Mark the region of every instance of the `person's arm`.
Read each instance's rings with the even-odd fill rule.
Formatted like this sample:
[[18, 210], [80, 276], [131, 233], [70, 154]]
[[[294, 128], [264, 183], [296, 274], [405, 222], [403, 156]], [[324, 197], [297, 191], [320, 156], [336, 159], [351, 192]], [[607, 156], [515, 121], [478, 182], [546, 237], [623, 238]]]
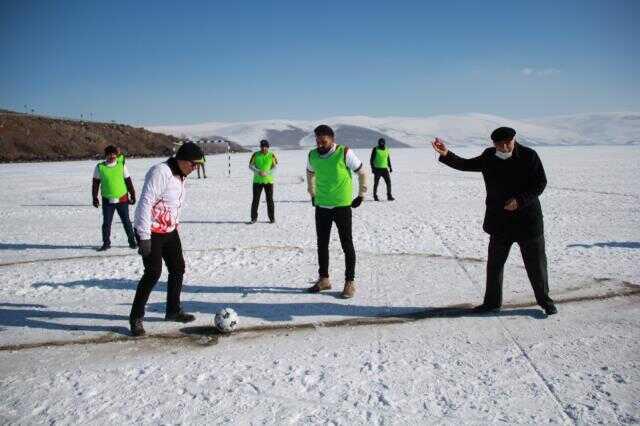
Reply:
[[307, 158], [306, 173], [307, 191], [311, 198], [312, 204], [315, 207], [315, 172], [310, 162], [309, 157]]
[[356, 209], [362, 202], [367, 191], [367, 178], [365, 172], [364, 166], [362, 162], [355, 154], [352, 150], [346, 147], [345, 156], [345, 161], [347, 166], [352, 172], [356, 173], [358, 180], [358, 196], [353, 200], [351, 206]]
[[160, 166], [155, 166], [150, 169], [145, 177], [145, 180], [138, 205], [136, 209], [134, 221], [134, 227], [139, 236], [140, 240], [149, 240], [151, 237], [152, 209], [156, 202], [159, 200], [167, 185], [168, 176], [163, 173]]
[[250, 159], [249, 164], [249, 168], [254, 174], [260, 172], [260, 169], [255, 166], [255, 153], [253, 153]]
[[389, 154], [388, 161], [389, 170], [390, 172], [394, 171], [392, 169], [391, 158]]
[[436, 137], [432, 144], [434, 150], [440, 154], [439, 161], [448, 166], [461, 171], [482, 171], [483, 165], [483, 155], [478, 156], [470, 159], [466, 159], [459, 157], [450, 151], [442, 140]]
[[515, 197], [519, 208], [525, 207], [529, 205], [543, 193], [547, 183], [546, 175], [540, 159], [537, 154], [538, 153], [533, 152], [532, 164], [531, 165], [530, 176], [527, 189]]
[[97, 208], [100, 204], [98, 195], [99, 191], [100, 181], [100, 175], [98, 166], [96, 166], [94, 170], [94, 172], [92, 182], [92, 205]]
[[129, 204], [133, 205], [136, 201], [136, 196], [134, 187], [132, 181], [130, 177], [126, 177], [128, 178], [125, 178], [125, 182], [129, 196]]
[[373, 170], [374, 167], [374, 162], [376, 153], [376, 149], [375, 146], [372, 150], [370, 158], [370, 165]]

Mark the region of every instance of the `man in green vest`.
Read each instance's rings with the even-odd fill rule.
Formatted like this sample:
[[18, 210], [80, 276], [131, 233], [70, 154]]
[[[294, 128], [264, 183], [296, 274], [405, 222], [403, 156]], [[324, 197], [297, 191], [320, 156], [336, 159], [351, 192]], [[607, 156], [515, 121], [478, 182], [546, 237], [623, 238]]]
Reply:
[[275, 223], [273, 192], [273, 171], [276, 167], [278, 163], [277, 158], [274, 153], [269, 151], [269, 142], [266, 140], [260, 140], [260, 151], [254, 152], [250, 160], [249, 167], [253, 174], [253, 197], [251, 209], [251, 224], [256, 223], [258, 216], [258, 208], [262, 190], [264, 189], [266, 196], [267, 206], [267, 210], [270, 223]]
[[[307, 166], [307, 179], [308, 191], [312, 198], [312, 203], [315, 207], [315, 219], [317, 238], [317, 245], [319, 268], [319, 277], [316, 283], [307, 291], [315, 293], [332, 288], [329, 278], [329, 246], [332, 223], [336, 223], [341, 244], [345, 257], [345, 282], [341, 297], [347, 299], [353, 297], [356, 289], [354, 280], [355, 272], [356, 256], [352, 236], [352, 208], [357, 208], [362, 202], [367, 191], [365, 174], [362, 163], [351, 149], [345, 146], [336, 144], [333, 130], [328, 125], [320, 125], [314, 130], [317, 148], [309, 152]], [[352, 199], [352, 172], [357, 174], [359, 183], [358, 196]]]
[[381, 177], [385, 180], [387, 191], [387, 199], [392, 202], [395, 198], [392, 196], [391, 187], [390, 172], [392, 172], [392, 168], [390, 156], [390, 151], [386, 146], [385, 138], [379, 138], [377, 147], [374, 147], [371, 154], [370, 163], [374, 177], [374, 187], [373, 192], [375, 201], [379, 201], [377, 192], [379, 181]]
[[98, 163], [94, 169], [92, 189], [93, 206], [97, 208], [101, 205], [98, 196], [98, 189], [101, 193], [103, 217], [102, 234], [103, 244], [97, 251], [105, 251], [111, 247], [110, 234], [114, 212], [117, 211], [123, 225], [131, 248], [137, 247], [131, 222], [129, 216], [129, 204], [135, 204], [135, 191], [128, 171], [123, 160], [118, 160], [118, 149], [111, 145], [105, 148], [105, 161]]

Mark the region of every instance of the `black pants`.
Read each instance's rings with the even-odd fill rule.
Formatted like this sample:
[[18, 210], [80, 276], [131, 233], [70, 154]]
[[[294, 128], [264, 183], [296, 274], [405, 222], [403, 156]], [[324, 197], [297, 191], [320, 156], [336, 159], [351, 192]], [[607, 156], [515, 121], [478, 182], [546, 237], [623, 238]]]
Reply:
[[390, 174], [388, 169], [378, 168], [373, 168], [374, 178], [374, 187], [373, 192], [375, 197], [377, 197], [377, 192], [379, 181], [382, 176], [386, 184], [387, 192], [387, 196], [389, 199], [392, 195]]
[[129, 216], [129, 203], [109, 203], [107, 198], [102, 198], [102, 207], [103, 217], [102, 232], [103, 244], [109, 246], [111, 245], [110, 237], [112, 221], [113, 221], [114, 212], [117, 211], [126, 233], [129, 243], [135, 242], [135, 240], [132, 225]]
[[265, 184], [253, 183], [253, 197], [251, 209], [251, 220], [256, 221], [258, 217], [258, 208], [261, 194], [263, 187], [265, 192], [266, 196], [268, 216], [270, 221], [275, 221], [274, 212], [273, 189], [273, 184]]
[[502, 294], [504, 265], [508, 256], [511, 246], [515, 242], [519, 245], [527, 274], [534, 292], [537, 303], [543, 308], [554, 303], [549, 296], [547, 264], [544, 235], [525, 241], [515, 241], [502, 237], [491, 235], [488, 252], [486, 291], [484, 300], [484, 304], [494, 307], [499, 307], [502, 303]]
[[200, 171], [202, 168], [203, 177], [206, 178], [205, 164], [197, 163], [197, 175], [199, 179], [200, 177]]
[[345, 257], [345, 280], [350, 281], [354, 280], [355, 271], [356, 257], [352, 236], [352, 212], [351, 207], [338, 207], [331, 209], [316, 207], [315, 216], [317, 239], [317, 246], [319, 266], [319, 277], [329, 277], [329, 246], [332, 223], [336, 223], [341, 244]]
[[151, 292], [161, 275], [162, 269], [162, 261], [164, 260], [168, 270], [167, 295], [166, 314], [174, 314], [179, 312], [181, 308], [180, 303], [180, 298], [185, 267], [180, 238], [178, 233], [175, 229], [173, 232], [166, 234], [151, 234], [151, 252], [149, 256], [143, 258], [144, 269], [144, 273], [138, 284], [130, 315], [131, 320], [143, 318], [145, 313], [145, 307]]

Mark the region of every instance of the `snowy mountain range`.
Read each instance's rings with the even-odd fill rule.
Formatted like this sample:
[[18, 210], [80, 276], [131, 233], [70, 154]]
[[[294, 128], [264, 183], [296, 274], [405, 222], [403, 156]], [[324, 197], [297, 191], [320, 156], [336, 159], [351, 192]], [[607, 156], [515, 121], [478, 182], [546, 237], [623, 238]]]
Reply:
[[516, 128], [520, 142], [530, 145], [640, 145], [640, 113], [630, 112], [604, 113], [562, 116], [517, 120], [493, 115], [474, 113], [455, 115], [441, 115], [421, 118], [415, 117], [393, 117], [377, 118], [362, 116], [333, 117], [315, 121], [269, 120], [233, 123], [213, 122], [191, 125], [147, 127], [152, 131], [181, 137], [202, 138], [222, 138], [247, 146], [256, 146], [261, 139], [268, 139], [273, 146], [291, 149], [314, 145], [313, 128], [322, 123], [332, 126], [336, 132], [336, 138], [355, 148], [371, 147], [379, 137], [384, 137], [390, 146], [400, 147], [407, 146], [417, 147], [424, 146], [436, 136], [441, 137], [453, 146], [486, 145], [492, 130], [503, 125]]

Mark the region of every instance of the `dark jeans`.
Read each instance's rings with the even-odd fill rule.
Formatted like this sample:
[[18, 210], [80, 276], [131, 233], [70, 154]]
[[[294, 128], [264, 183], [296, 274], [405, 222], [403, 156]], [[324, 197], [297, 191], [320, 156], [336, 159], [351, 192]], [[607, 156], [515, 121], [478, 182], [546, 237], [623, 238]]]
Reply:
[[107, 198], [102, 198], [102, 207], [103, 217], [102, 232], [103, 244], [109, 246], [111, 245], [110, 236], [111, 232], [111, 228], [114, 212], [117, 211], [126, 232], [129, 243], [134, 242], [135, 240], [132, 225], [129, 216], [129, 203], [109, 203]]
[[175, 229], [173, 232], [166, 234], [151, 234], [151, 252], [149, 256], [143, 257], [144, 273], [138, 284], [130, 315], [131, 320], [143, 318], [145, 313], [145, 306], [151, 292], [161, 275], [162, 269], [162, 261], [164, 260], [168, 270], [167, 295], [166, 314], [173, 314], [177, 313], [181, 310], [180, 301], [180, 297], [185, 269], [185, 264], [183, 256], [180, 238], [178, 233]]
[[377, 192], [379, 181], [382, 176], [386, 184], [387, 191], [387, 195], [388, 199], [392, 195], [391, 186], [390, 174], [388, 169], [377, 168], [373, 168], [374, 178], [374, 187], [373, 192], [375, 197], [377, 197]]
[[316, 207], [315, 212], [315, 216], [317, 239], [317, 246], [319, 266], [319, 277], [329, 277], [329, 246], [332, 223], [335, 222], [337, 227], [342, 249], [345, 255], [345, 280], [350, 281], [354, 280], [355, 271], [356, 257], [352, 236], [352, 211], [351, 207], [338, 207], [331, 209]]
[[494, 307], [499, 307], [502, 303], [502, 293], [504, 265], [508, 256], [511, 246], [515, 242], [519, 245], [527, 274], [534, 292], [537, 303], [543, 308], [554, 303], [549, 296], [547, 264], [544, 235], [529, 240], [521, 241], [515, 241], [502, 237], [491, 235], [488, 250], [486, 291], [484, 300], [484, 304]]
[[258, 208], [261, 194], [263, 187], [265, 192], [266, 196], [268, 216], [270, 221], [275, 221], [274, 212], [273, 189], [273, 184], [265, 184], [253, 183], [253, 197], [251, 209], [251, 220], [256, 221], [258, 217]]

